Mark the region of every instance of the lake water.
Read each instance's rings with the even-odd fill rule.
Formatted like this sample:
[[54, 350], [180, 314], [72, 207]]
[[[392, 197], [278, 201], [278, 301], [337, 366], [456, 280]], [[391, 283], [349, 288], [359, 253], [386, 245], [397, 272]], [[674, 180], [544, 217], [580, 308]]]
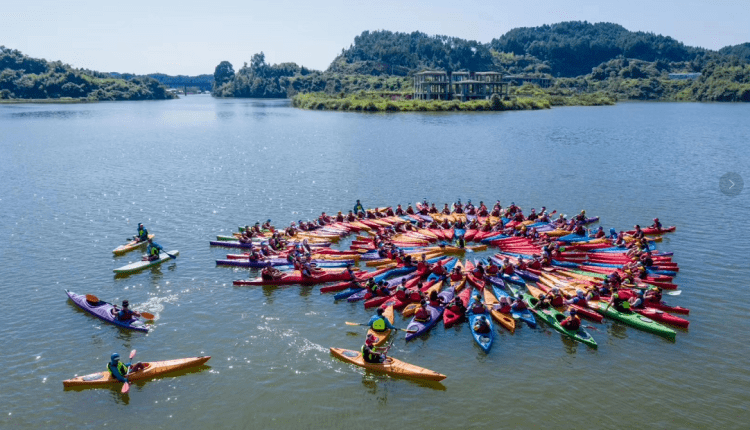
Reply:
[[[750, 189], [732, 197], [719, 192], [719, 177], [732, 171], [750, 180], [750, 104], [623, 103], [610, 107], [572, 107], [530, 112], [369, 114], [304, 111], [291, 108], [286, 101], [218, 100], [204, 95], [172, 101], [53, 105], [0, 105], [0, 258], [0, 340], [0, 428], [98, 428], [103, 425], [148, 428], [304, 428], [399, 425], [441, 428], [471, 426], [542, 428], [748, 428], [750, 395], [747, 238]], [[336, 303], [316, 287], [234, 287], [231, 280], [248, 277], [248, 271], [216, 267], [214, 261], [233, 251], [209, 246], [208, 241], [241, 225], [271, 218], [276, 225], [351, 208], [357, 197], [368, 207], [420, 202], [423, 197], [441, 204], [458, 199], [551, 208], [570, 215], [584, 209], [607, 229], [647, 225], [654, 216], [677, 228], [658, 248], [674, 252], [681, 269], [675, 280], [684, 293], [666, 301], [690, 308], [690, 330], [679, 330], [675, 343], [607, 320], [589, 331], [600, 344], [597, 351], [569, 342], [549, 328], [521, 328], [513, 335], [499, 329], [492, 351], [485, 355], [474, 343], [466, 326], [446, 330], [439, 324], [428, 337], [406, 343], [399, 337], [390, 352], [394, 357], [449, 375], [442, 384], [426, 384], [371, 374], [330, 357], [328, 347], [360, 348], [364, 332], [343, 322], [368, 320], [362, 304]], [[127, 396], [114, 389], [63, 390], [61, 380], [103, 369], [112, 351], [125, 355], [134, 347], [142, 361], [205, 355], [213, 357], [201, 371], [135, 384]], [[125, 299], [158, 315], [151, 334], [126, 332], [81, 312], [65, 297], [64, 288], [112, 301]], [[133, 233], [141, 221], [167, 250], [180, 249], [178, 260], [129, 277], [115, 279], [111, 270], [139, 258], [136, 252], [113, 258], [111, 251]]]

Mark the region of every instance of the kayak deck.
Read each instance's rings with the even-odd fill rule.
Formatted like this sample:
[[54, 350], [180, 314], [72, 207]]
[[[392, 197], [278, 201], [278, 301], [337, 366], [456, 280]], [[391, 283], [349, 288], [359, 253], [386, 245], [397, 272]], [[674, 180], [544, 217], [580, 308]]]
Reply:
[[[129, 274], [138, 272], [147, 268], [159, 265], [166, 261], [172, 258], [165, 252], [160, 252], [158, 260], [148, 261], [138, 261], [119, 268], [112, 270], [117, 274]], [[175, 257], [179, 255], [179, 251], [175, 250], [168, 252]]]
[[365, 362], [360, 352], [346, 349], [330, 347], [331, 354], [340, 359], [347, 362], [370, 370], [387, 374], [392, 376], [433, 381], [442, 381], [447, 376], [428, 369], [413, 365], [388, 356], [384, 363], [369, 363]]
[[[212, 357], [208, 356], [202, 356], [196, 357], [150, 362], [144, 362], [147, 366], [146, 368], [128, 375], [127, 377], [130, 382], [134, 381], [148, 379], [163, 375], [172, 372], [202, 365]], [[76, 377], [63, 381], [64, 387], [69, 387], [104, 386], [120, 382], [107, 371], [104, 371]]]

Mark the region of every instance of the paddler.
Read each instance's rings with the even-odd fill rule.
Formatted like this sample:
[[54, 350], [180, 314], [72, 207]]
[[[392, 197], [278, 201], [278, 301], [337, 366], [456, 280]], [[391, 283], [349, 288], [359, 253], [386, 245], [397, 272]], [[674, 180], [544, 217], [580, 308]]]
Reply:
[[617, 311], [625, 313], [631, 313], [630, 306], [630, 301], [626, 298], [616, 290], [613, 290], [612, 298], [610, 303]]
[[351, 222], [356, 221], [356, 217], [352, 211], [350, 210], [347, 215], [346, 217], [346, 221]]
[[560, 322], [561, 326], [567, 330], [572, 331], [577, 331], [580, 329], [581, 321], [577, 315], [577, 311], [574, 309], [570, 309], [570, 315], [562, 321]]
[[385, 353], [380, 353], [376, 351], [380, 348], [376, 348], [374, 344], [376, 339], [374, 335], [368, 335], [364, 344], [361, 349], [362, 356], [364, 361], [368, 363], [383, 363], [385, 360]]
[[459, 315], [463, 317], [466, 313], [466, 309], [464, 305], [462, 300], [459, 297], [455, 296], [453, 300], [448, 304], [448, 309], [455, 314]]
[[534, 208], [532, 208], [529, 215], [527, 216], [527, 220], [532, 221], [536, 221], [538, 218], [538, 216]]
[[454, 212], [458, 214], [462, 214], [464, 213], [462, 204], [460, 199], [460, 197], [456, 203], [454, 203]]
[[372, 316], [367, 324], [371, 329], [377, 332], [382, 332], [386, 330], [396, 330], [396, 328], [392, 325], [388, 319], [383, 316], [384, 312], [384, 308], [378, 308], [376, 314]]
[[579, 214], [574, 217], [574, 218], [577, 222], [584, 223], [587, 219], [585, 210], [582, 210]]
[[635, 230], [632, 236], [635, 239], [640, 240], [644, 239], [645, 234], [644, 233], [641, 229], [640, 225], [635, 225], [634, 228]]
[[410, 215], [414, 215], [415, 213], [413, 208], [410, 203], [407, 206], [406, 213]]
[[447, 203], [446, 204], [445, 202], [444, 207], [442, 211], [442, 214], [446, 215], [450, 215], [451, 213], [450, 209]]
[[553, 306], [558, 307], [563, 305], [565, 301], [565, 300], [560, 291], [558, 287], [553, 287], [550, 291], [549, 297], [551, 302]]
[[473, 305], [471, 308], [471, 312], [475, 314], [483, 314], [487, 311], [485, 307], [481, 301], [481, 298], [478, 293], [474, 295], [474, 300]]
[[548, 296], [544, 294], [539, 294], [538, 299], [537, 297], [537, 302], [533, 307], [537, 309], [548, 309], [553, 306], [552, 305], [550, 300]]
[[477, 333], [481, 334], [485, 334], [490, 332], [490, 326], [486, 316], [485, 315], [481, 315], [476, 318], [473, 326], [473, 330]]
[[420, 308], [415, 312], [414, 320], [418, 322], [428, 322], [432, 319], [432, 315], [427, 308], [427, 304], [426, 300], [422, 299], [420, 303]]
[[518, 312], [528, 309], [524, 301], [523, 300], [523, 296], [519, 293], [515, 299], [515, 300], [511, 306], [511, 310]]
[[502, 313], [507, 314], [511, 312], [512, 310], [512, 304], [510, 298], [504, 295], [499, 298], [499, 299], [498, 303], [494, 306], [494, 310], [499, 312]]
[[585, 308], [588, 307], [587, 302], [587, 297], [583, 290], [577, 289], [576, 292], [576, 296], [575, 296], [570, 299], [565, 301], [566, 304], [574, 304], [581, 307]]
[[269, 230], [273, 229], [272, 228], [271, 223], [271, 219], [267, 219], [267, 221], [266, 222], [262, 224], [262, 229]]
[[430, 208], [428, 212], [428, 213], [432, 214], [436, 214], [440, 212], [438, 210], [436, 207], [434, 201], [432, 204], [431, 202]]
[[261, 272], [261, 278], [264, 280], [275, 280], [279, 279], [283, 276], [282, 272], [272, 266], [271, 262], [268, 262]]
[[148, 240], [148, 232], [145, 228], [142, 223], [138, 223], [137, 235], [133, 238], [138, 242], [142, 242]]
[[489, 215], [487, 207], [484, 205], [483, 201], [480, 201], [479, 207], [477, 211], [477, 215], [485, 217]]
[[122, 308], [118, 309], [115, 305], [112, 310], [117, 320], [122, 322], [126, 322], [141, 316], [140, 312], [133, 311], [129, 309], [129, 304], [128, 300], [122, 300]]
[[354, 214], [355, 213], [364, 212], [364, 208], [359, 199], [357, 199], [353, 209]]
[[653, 224], [649, 227], [658, 231], [662, 229], [662, 225], [659, 220], [659, 218], [654, 218], [653, 220]]
[[607, 235], [606, 234], [604, 231], [602, 226], [599, 226], [594, 236], [596, 239], [603, 238]]
[[342, 211], [338, 211], [338, 212], [335, 218], [336, 222], [342, 222], [344, 221], [344, 217], [342, 213]]
[[129, 374], [145, 368], [144, 364], [139, 362], [135, 364], [127, 363], [129, 364], [123, 364], [120, 360], [120, 355], [117, 353], [112, 353], [110, 362], [107, 365], [107, 369], [111, 375], [121, 382], [125, 383], [129, 382], [126, 376]]
[[405, 213], [401, 205], [402, 204], [398, 204], [396, 209], [395, 211], [395, 215], [400, 216], [406, 215], [405, 214]]
[[644, 295], [645, 301], [652, 303], [661, 303], [662, 299], [662, 287], [651, 287], [646, 291]]
[[153, 239], [148, 239], [147, 254], [147, 260], [150, 261], [158, 260], [160, 253], [163, 249], [163, 248], [152, 240]]
[[486, 270], [485, 270], [488, 276], [495, 276], [499, 273], [500, 269], [494, 262], [493, 259], [490, 258], [487, 265]]

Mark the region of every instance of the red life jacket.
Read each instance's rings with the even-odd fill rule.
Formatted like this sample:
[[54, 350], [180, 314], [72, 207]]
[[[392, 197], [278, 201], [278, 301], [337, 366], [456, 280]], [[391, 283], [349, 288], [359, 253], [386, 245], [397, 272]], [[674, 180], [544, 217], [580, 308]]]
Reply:
[[551, 302], [552, 306], [557, 307], [561, 306], [564, 304], [564, 300], [562, 296], [563, 295], [552, 296]]

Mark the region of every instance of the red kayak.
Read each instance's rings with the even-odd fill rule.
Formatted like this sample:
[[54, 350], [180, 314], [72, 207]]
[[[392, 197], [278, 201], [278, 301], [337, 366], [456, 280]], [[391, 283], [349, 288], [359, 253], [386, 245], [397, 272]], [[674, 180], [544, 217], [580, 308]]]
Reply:
[[295, 271], [288, 274], [283, 274], [281, 278], [268, 280], [260, 278], [245, 280], [237, 280], [233, 281], [233, 285], [239, 286], [246, 285], [281, 285], [300, 284], [311, 285], [329, 282], [342, 281], [350, 279], [350, 275], [346, 269], [335, 272], [327, 272], [309, 277], [303, 276], [299, 271]]
[[[676, 230], [676, 226], [671, 226], [665, 228], [657, 229], [652, 227], [648, 227], [644, 228], [641, 229], [645, 235], [658, 235], [662, 233], [670, 232], [674, 232]], [[631, 230], [626, 232], [625, 233], [629, 235], [633, 235], [635, 232], [635, 230]]]
[[[465, 314], [459, 314], [452, 311], [450, 307], [446, 307], [443, 314], [443, 320], [445, 328], [449, 328], [453, 325], [461, 321], [465, 316]], [[471, 288], [466, 288], [465, 284], [466, 280], [464, 279], [461, 284], [463, 287], [456, 297], [462, 301], [464, 308], [466, 308], [470, 299], [471, 292]]]

